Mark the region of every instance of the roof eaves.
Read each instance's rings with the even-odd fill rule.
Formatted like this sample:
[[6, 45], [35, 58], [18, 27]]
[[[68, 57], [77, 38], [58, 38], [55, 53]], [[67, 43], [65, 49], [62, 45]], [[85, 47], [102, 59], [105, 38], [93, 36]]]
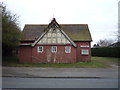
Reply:
[[37, 42], [47, 33], [45, 32], [35, 41], [32, 45], [33, 48]]
[[22, 44], [18, 44], [21, 46], [31, 46], [33, 44], [29, 43], [26, 43]]

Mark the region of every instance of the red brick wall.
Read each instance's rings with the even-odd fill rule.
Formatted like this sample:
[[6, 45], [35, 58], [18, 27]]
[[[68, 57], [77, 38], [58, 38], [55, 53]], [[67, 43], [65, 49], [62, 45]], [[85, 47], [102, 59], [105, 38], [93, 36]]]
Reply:
[[[52, 53], [51, 50], [51, 45], [38, 45], [34, 47], [28, 46], [20, 46], [19, 52], [20, 62], [25, 63], [31, 63], [29, 62], [34, 63], [73, 63], [83, 61], [83, 62], [87, 61], [91, 61], [91, 47], [90, 42], [75, 42], [77, 46], [77, 48], [74, 47], [70, 45], [54, 45], [57, 46], [57, 53]], [[89, 49], [89, 55], [81, 55], [81, 50], [84, 49]], [[65, 53], [65, 46], [71, 46], [71, 53]], [[42, 53], [38, 53], [37, 48], [39, 46], [43, 46], [44, 48], [43, 47], [43, 51]], [[89, 45], [89, 47], [80, 47], [80, 45]], [[54, 46], [53, 44], [52, 46]]]
[[[91, 46], [90, 42], [75, 42], [77, 46], [77, 55], [76, 53], [77, 58], [77, 62], [81, 62], [82, 60], [82, 62], [91, 61]], [[81, 53], [82, 49], [88, 49], [89, 51], [89, 55], [82, 55]], [[82, 45], [89, 45], [89, 47], [79, 47]]]
[[19, 61], [22, 63], [27, 63], [31, 62], [31, 46], [20, 46], [19, 49]]
[[[41, 46], [45, 47], [43, 48], [43, 52], [42, 53], [38, 53], [37, 50], [37, 48], [38, 46], [36, 46], [32, 48], [32, 62], [35, 63], [75, 63], [76, 61], [76, 48], [72, 47], [74, 46], [68, 45], [54, 45], [57, 46], [57, 52], [56, 53], [52, 53], [51, 50], [51, 46], [49, 45], [38, 45]], [[65, 46], [71, 46], [71, 53], [65, 53]]]

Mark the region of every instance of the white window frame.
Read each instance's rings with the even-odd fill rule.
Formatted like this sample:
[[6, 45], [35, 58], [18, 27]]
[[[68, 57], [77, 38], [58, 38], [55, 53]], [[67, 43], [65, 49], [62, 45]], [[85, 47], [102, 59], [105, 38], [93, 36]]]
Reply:
[[[39, 46], [37, 47], [38, 53], [42, 53], [43, 51], [43, 46]], [[40, 49], [41, 47], [41, 51]]]
[[82, 55], [89, 55], [89, 49], [82, 49], [81, 52]]
[[80, 45], [80, 47], [89, 47], [89, 45]]
[[[54, 53], [58, 52], [57, 51], [57, 46], [52, 46], [51, 48], [51, 52]], [[53, 49], [56, 48], [55, 50]]]
[[65, 49], [65, 53], [71, 53], [71, 47], [70, 46], [66, 46]]

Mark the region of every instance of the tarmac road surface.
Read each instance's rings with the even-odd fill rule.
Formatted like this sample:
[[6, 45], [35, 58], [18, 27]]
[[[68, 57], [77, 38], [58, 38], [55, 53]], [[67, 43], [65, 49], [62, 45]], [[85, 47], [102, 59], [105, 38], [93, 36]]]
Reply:
[[103, 79], [93, 78], [26, 78], [10, 77], [3, 77], [2, 88], [118, 88], [118, 79], [116, 78]]

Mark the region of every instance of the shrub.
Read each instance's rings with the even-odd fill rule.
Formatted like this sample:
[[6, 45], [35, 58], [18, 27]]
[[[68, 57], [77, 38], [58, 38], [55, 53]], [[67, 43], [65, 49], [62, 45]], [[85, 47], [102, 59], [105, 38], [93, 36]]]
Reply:
[[120, 57], [120, 47], [102, 47], [98, 48], [92, 48], [91, 51], [91, 55], [94, 56], [107, 57]]

